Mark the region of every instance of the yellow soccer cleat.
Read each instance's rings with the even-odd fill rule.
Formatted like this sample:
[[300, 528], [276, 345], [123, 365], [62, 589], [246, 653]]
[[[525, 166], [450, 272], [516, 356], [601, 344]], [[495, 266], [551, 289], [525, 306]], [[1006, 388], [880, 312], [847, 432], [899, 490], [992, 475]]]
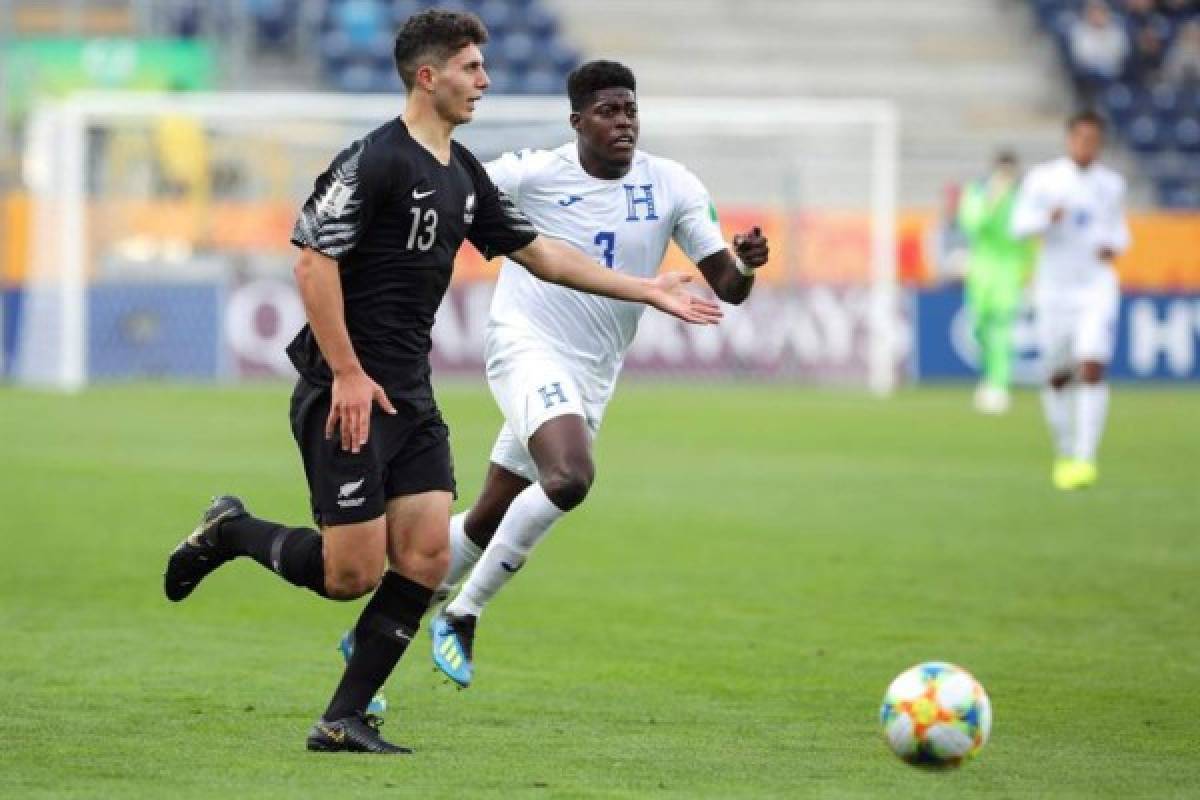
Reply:
[[1068, 491], [1077, 488], [1075, 484], [1075, 467], [1076, 463], [1071, 459], [1061, 457], [1055, 460], [1052, 475], [1052, 483], [1057, 490]]
[[1073, 470], [1074, 484], [1073, 488], [1077, 489], [1090, 487], [1095, 484], [1098, 478], [1098, 469], [1094, 462], [1080, 461], [1075, 461]]

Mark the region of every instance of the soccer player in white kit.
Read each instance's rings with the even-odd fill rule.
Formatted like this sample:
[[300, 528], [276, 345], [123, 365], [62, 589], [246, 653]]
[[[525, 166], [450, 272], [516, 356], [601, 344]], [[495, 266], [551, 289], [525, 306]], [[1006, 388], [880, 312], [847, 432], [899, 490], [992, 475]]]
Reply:
[[1058, 489], [1070, 490], [1088, 487], [1097, 480], [1096, 456], [1106, 420], [1109, 392], [1104, 373], [1114, 351], [1120, 287], [1112, 261], [1131, 244], [1124, 212], [1125, 182], [1121, 175], [1096, 161], [1104, 143], [1104, 121], [1092, 111], [1075, 114], [1068, 122], [1067, 155], [1033, 168], [1022, 182], [1011, 222], [1012, 232], [1019, 237], [1040, 236], [1041, 242], [1034, 287], [1038, 342], [1047, 382], [1042, 392], [1044, 412], [1057, 450], [1052, 479]]
[[[484, 486], [472, 508], [451, 521], [451, 566], [444, 587], [452, 586], [471, 570], [458, 596], [437, 616], [432, 627], [434, 663], [463, 688], [472, 681], [474, 629], [484, 606], [523, 565], [535, 545], [561, 516], [583, 502], [595, 474], [590, 450], [642, 312], [640, 305], [598, 299], [528, 278], [517, 265], [504, 262], [492, 304], [486, 343], [487, 380], [506, 420], [493, 447]], [[702, 183], [680, 164], [636, 150], [639, 129], [635, 77], [628, 68], [614, 62], [593, 60], [569, 75], [570, 122], [578, 138], [553, 150], [509, 153], [485, 165], [490, 177], [544, 234], [570, 242], [612, 269], [644, 277], [655, 275], [672, 238], [695, 265], [721, 300], [737, 304], [751, 291], [754, 270], [767, 262], [767, 242], [758, 229], [734, 237], [733, 253], [722, 237], [714, 207]]]

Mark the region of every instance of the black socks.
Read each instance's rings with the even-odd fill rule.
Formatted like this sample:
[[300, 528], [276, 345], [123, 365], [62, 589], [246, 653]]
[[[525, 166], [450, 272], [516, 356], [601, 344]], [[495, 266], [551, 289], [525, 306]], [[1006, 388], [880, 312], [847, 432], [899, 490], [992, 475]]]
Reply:
[[309, 589], [326, 598], [321, 535], [311, 528], [289, 528], [276, 523], [256, 518], [248, 514], [222, 522], [218, 531], [219, 543], [239, 555], [247, 555], [263, 566], [277, 573], [292, 584]]
[[[433, 591], [389, 570], [363, 609], [354, 629], [354, 646], [352, 655], [323, 718], [331, 721], [364, 712], [375, 692], [383, 685], [419, 628], [421, 619], [431, 603]], [[290, 528], [246, 514], [221, 523], [218, 533], [219, 544], [238, 555], [246, 555], [290, 582], [326, 597], [321, 535], [316, 531], [306, 528]]]
[[342, 678], [323, 717], [328, 722], [365, 711], [372, 697], [391, 673], [419, 628], [420, 621], [432, 600], [432, 590], [389, 570], [361, 613], [354, 630], [354, 649]]

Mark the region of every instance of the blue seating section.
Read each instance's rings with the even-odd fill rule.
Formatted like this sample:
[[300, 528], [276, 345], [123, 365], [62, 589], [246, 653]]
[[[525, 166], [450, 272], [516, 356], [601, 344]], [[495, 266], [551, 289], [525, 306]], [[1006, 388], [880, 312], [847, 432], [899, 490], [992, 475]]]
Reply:
[[[1159, 204], [1169, 208], [1200, 209], [1200, 83], [1167, 84], [1150, 72], [1136, 68], [1132, 56], [1123, 74], [1115, 79], [1103, 80], [1081, 68], [1073, 61], [1068, 43], [1069, 31], [1083, 10], [1086, 0], [1030, 0], [1040, 25], [1054, 38], [1061, 58], [1086, 100], [1107, 116], [1115, 132], [1138, 157], [1143, 167], [1155, 182]], [[1126, 15], [1124, 4], [1110, 3], [1113, 13], [1129, 33], [1132, 51], [1138, 27], [1149, 27], [1163, 44], [1162, 52], [1168, 51], [1182, 26], [1192, 19], [1200, 19], [1200, 3], [1175, 1], [1167, 3], [1159, 2], [1151, 16], [1135, 20]]]
[[394, 34], [410, 16], [432, 7], [473, 11], [483, 20], [492, 37], [484, 49], [493, 92], [527, 94], [563, 92], [567, 73], [581, 61], [578, 53], [562, 38], [556, 17], [538, 0], [319, 0], [314, 14], [302, 14], [295, 0], [238, 0], [240, 14], [232, 14], [228, 5], [201, 0], [175, 0], [168, 15], [170, 32], [179, 37], [215, 36], [226, 37], [244, 26], [255, 52], [276, 52], [306, 58], [311, 57], [309, 41], [315, 41], [324, 81], [332, 87], [351, 92], [396, 91], [401, 85], [393, 64]]
[[430, 7], [468, 10], [478, 14], [489, 30], [491, 39], [484, 49], [488, 73], [492, 82], [491, 92], [526, 94], [563, 92], [566, 74], [579, 63], [579, 54], [561, 38], [556, 17], [537, 0], [328, 0], [319, 35], [319, 49], [326, 78], [336, 88], [351, 92], [396, 91], [401, 85], [394, 66], [392, 54], [395, 32], [412, 15]]

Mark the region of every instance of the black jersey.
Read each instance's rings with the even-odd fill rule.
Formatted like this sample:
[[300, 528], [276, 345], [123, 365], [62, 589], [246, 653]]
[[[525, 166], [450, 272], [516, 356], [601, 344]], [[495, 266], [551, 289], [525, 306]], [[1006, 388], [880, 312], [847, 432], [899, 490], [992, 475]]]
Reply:
[[[444, 166], [427, 149], [413, 139], [399, 117], [343, 150], [320, 176], [295, 225], [291, 241], [337, 260], [343, 292], [346, 326], [355, 351], [366, 373], [383, 387], [388, 396], [423, 403], [432, 400], [428, 357], [435, 314], [449, 284], [455, 255], [466, 237], [489, 259], [522, 248], [537, 236], [533, 226], [497, 188], [471, 151], [452, 141], [450, 163]], [[333, 377], [308, 324], [287, 348], [294, 367], [313, 384], [328, 386]]]

